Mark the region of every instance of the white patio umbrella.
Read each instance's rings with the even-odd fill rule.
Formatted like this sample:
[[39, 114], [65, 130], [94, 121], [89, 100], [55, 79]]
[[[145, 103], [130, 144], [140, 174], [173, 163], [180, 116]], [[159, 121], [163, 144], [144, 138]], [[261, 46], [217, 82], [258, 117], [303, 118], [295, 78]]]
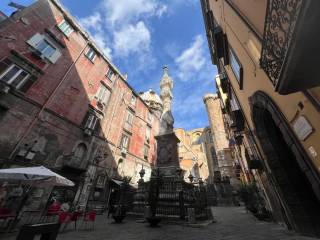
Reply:
[[24, 202], [27, 198], [33, 186], [74, 186], [74, 183], [68, 179], [54, 172], [43, 166], [37, 167], [14, 168], [6, 169], [0, 169], [0, 180], [12, 182], [13, 181], [20, 181], [30, 186], [29, 187], [24, 194], [21, 202], [16, 211], [16, 216], [10, 225], [8, 231], [12, 228], [11, 227], [16, 221], [23, 207]]
[[34, 186], [35, 181], [37, 186], [41, 185], [42, 186], [74, 186], [74, 183], [68, 179], [54, 172], [43, 166], [42, 166], [37, 167], [14, 168], [6, 169], [0, 169], [0, 180], [9, 181], [20, 181], [28, 183], [30, 183]]

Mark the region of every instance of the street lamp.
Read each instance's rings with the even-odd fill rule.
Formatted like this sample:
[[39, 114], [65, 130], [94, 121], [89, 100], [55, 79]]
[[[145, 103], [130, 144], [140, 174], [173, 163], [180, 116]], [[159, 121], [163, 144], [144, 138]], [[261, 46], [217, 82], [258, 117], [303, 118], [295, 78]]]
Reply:
[[142, 181], [145, 174], [145, 171], [142, 165], [142, 168], [139, 173], [141, 179]]
[[192, 174], [191, 175], [191, 171], [188, 177], [188, 178], [191, 184], [193, 182], [194, 178]]

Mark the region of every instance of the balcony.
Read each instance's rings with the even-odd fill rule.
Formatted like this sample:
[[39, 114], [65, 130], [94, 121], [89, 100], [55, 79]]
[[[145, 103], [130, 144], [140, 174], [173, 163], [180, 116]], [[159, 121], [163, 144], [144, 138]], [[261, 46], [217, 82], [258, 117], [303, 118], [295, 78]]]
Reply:
[[250, 160], [249, 159], [248, 164], [249, 169], [254, 170], [259, 170], [263, 169], [263, 166], [260, 160]]
[[220, 87], [221, 87], [223, 93], [228, 93], [229, 91], [228, 92], [229, 88], [229, 84], [227, 74], [225, 72], [221, 72], [223, 73], [219, 74], [220, 83]]
[[78, 157], [77, 157], [73, 155], [68, 155], [70, 156], [65, 156], [63, 160], [63, 164], [62, 168], [65, 170], [68, 170], [72, 172], [78, 173], [82, 173], [86, 171], [87, 165], [87, 164], [83, 162], [83, 160]]
[[270, 79], [275, 88], [275, 90], [281, 94], [287, 94], [300, 91], [320, 85], [320, 72], [318, 69], [318, 57], [320, 53], [320, 33], [318, 30], [320, 19], [320, 1], [288, 0], [269, 0], [267, 5], [266, 18], [263, 38], [260, 64]]
[[233, 131], [238, 132], [240, 132], [244, 130], [245, 124], [244, 118], [242, 113], [241, 110], [233, 110], [235, 111], [231, 111], [230, 116], [232, 123], [230, 127], [231, 127]]

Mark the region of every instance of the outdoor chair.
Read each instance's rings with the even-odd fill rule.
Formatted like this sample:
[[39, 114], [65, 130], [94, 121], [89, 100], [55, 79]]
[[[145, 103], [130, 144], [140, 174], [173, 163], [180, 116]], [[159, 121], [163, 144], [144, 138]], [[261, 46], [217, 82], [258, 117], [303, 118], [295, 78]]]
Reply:
[[71, 213], [70, 221], [73, 222], [74, 222], [75, 231], [77, 228], [77, 223], [78, 219], [84, 214], [81, 212], [78, 211]]
[[15, 219], [16, 215], [11, 209], [4, 208], [0, 208], [0, 219], [2, 223], [1, 226], [1, 228], [7, 228], [9, 227], [11, 222]]
[[94, 223], [96, 219], [96, 215], [97, 215], [96, 211], [91, 211], [86, 213], [85, 214], [85, 215], [83, 219], [83, 221], [85, 224], [85, 229], [87, 229], [87, 226], [88, 222], [91, 222], [91, 230], [95, 229], [94, 228]]
[[[60, 212], [58, 216], [59, 216], [58, 221], [61, 225], [61, 229], [62, 227], [61, 231], [64, 231], [69, 223], [70, 223], [71, 219], [71, 214], [67, 212]], [[64, 223], [64, 227], [63, 225]]]

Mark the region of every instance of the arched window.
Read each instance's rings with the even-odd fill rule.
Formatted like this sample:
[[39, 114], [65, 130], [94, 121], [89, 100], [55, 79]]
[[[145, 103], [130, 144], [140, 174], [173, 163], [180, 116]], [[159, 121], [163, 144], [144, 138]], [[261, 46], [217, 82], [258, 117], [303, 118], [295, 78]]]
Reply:
[[212, 133], [209, 129], [208, 133], [207, 131], [208, 143], [213, 143], [213, 138]]
[[78, 144], [74, 152], [74, 156], [75, 160], [79, 163], [81, 163], [84, 159], [86, 155], [87, 149], [86, 145], [83, 143], [79, 143], [81, 144]]
[[193, 144], [200, 144], [201, 142], [201, 137], [200, 133], [196, 133], [194, 134], [193, 135]]

